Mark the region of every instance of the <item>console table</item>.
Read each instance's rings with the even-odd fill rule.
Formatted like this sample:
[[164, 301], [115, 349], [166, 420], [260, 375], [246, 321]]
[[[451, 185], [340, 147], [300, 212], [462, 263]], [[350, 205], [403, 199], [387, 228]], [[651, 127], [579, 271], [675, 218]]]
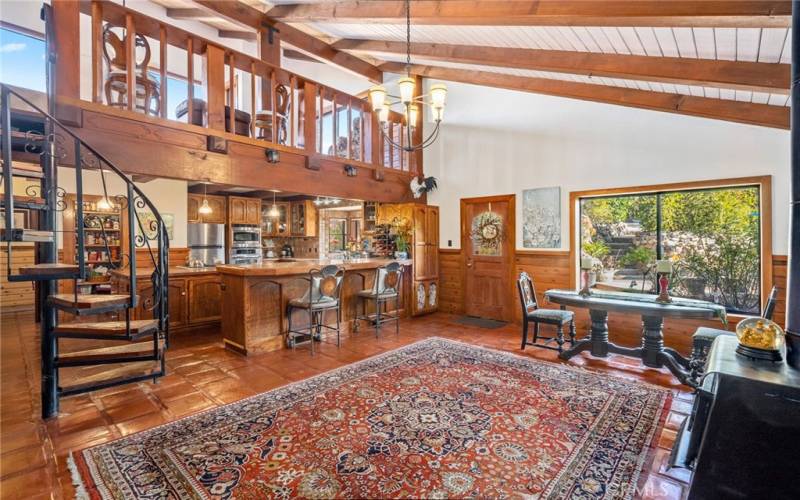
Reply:
[[683, 423], [677, 436], [670, 458], [670, 465], [693, 470], [689, 499], [797, 499], [800, 475], [800, 370], [791, 368], [784, 362], [755, 361], [735, 354], [738, 341], [735, 337], [718, 337], [713, 344], [708, 357], [705, 374], [697, 391], [692, 412]]
[[[673, 349], [664, 346], [663, 323], [665, 318], [696, 319], [710, 319], [717, 317], [726, 323], [725, 308], [719, 305], [697, 300], [676, 298], [672, 303], [658, 303], [655, 295], [620, 292], [595, 292], [587, 296], [582, 296], [575, 290], [548, 290], [544, 296], [549, 302], [565, 306], [588, 308], [591, 319], [590, 337], [577, 342], [574, 346], [558, 355], [562, 359], [567, 360], [583, 351], [589, 351], [594, 357], [607, 357], [610, 352], [640, 358], [645, 366], [656, 368], [666, 367], [683, 383], [691, 386], [695, 385], [690, 377], [689, 360]], [[610, 342], [607, 322], [608, 312], [616, 312], [641, 315], [643, 324], [643, 339], [641, 347], [633, 348], [619, 346]]]

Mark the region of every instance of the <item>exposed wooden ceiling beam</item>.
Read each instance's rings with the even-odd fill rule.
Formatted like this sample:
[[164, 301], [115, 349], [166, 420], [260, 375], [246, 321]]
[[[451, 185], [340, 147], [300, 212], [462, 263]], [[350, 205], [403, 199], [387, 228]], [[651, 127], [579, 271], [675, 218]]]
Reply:
[[254, 32], [239, 31], [225, 30], [218, 30], [218, 33], [221, 38], [227, 38], [244, 40], [251, 41], [257, 41], [257, 34]]
[[[414, 43], [411, 49], [413, 55], [435, 60], [500, 67], [554, 72], [681, 84], [706, 86], [763, 92], [788, 94], [790, 85], [790, 65], [786, 64], [628, 55], [476, 46]], [[333, 47], [343, 50], [405, 54], [407, 45], [403, 42], [359, 40], [345, 39], [335, 43]]]
[[[551, 79], [521, 77], [497, 73], [447, 68], [432, 66], [412, 66], [411, 73], [426, 77], [438, 79], [577, 99], [715, 119], [776, 128], [789, 129], [789, 108], [785, 107], [675, 94], [639, 90], [609, 86], [571, 82]], [[405, 69], [403, 63], [384, 63], [381, 68], [389, 72], [401, 72]]]
[[194, 8], [167, 8], [167, 16], [174, 19], [181, 20], [213, 19], [215, 16], [207, 11], [202, 9]]
[[382, 72], [376, 66], [345, 52], [337, 50], [330, 45], [287, 24], [272, 20], [256, 9], [237, 1], [211, 0], [194, 0], [196, 4], [218, 13], [224, 17], [252, 28], [259, 29], [271, 27], [279, 31], [281, 40], [295, 47], [346, 70], [365, 77], [371, 81], [378, 83], [382, 81]]
[[283, 51], [283, 56], [289, 59], [293, 59], [308, 62], [320, 63], [320, 61], [314, 58], [309, 56], [304, 53], [297, 50], [290, 49], [284, 48]]
[[[610, 1], [588, 0], [520, 0], [495, 1], [441, 0], [413, 0], [411, 10], [412, 22], [416, 24], [449, 25], [607, 26], [728, 27], [790, 27], [791, 0], [713, 0], [695, 1], [673, 0], [622, 0]], [[278, 5], [266, 12], [269, 17], [285, 22], [318, 22], [405, 23], [405, 2], [394, 0], [371, 0]]]

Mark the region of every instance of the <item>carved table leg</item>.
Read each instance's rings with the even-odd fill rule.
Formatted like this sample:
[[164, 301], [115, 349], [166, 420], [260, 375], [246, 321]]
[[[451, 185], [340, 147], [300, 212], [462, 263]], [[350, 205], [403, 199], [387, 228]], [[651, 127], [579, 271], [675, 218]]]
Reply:
[[591, 355], [599, 357], [606, 357], [608, 354], [608, 340], [607, 317], [607, 311], [599, 310], [589, 310], [592, 320], [590, 338], [585, 338], [577, 342], [569, 349], [559, 354], [560, 359], [567, 360], [579, 353], [583, 351], [591, 350]]
[[664, 348], [663, 331], [662, 332], [663, 322], [663, 318], [659, 316], [642, 316], [643, 326], [642, 353], [642, 361], [645, 366], [659, 368], [663, 365], [658, 355], [663, 352]]

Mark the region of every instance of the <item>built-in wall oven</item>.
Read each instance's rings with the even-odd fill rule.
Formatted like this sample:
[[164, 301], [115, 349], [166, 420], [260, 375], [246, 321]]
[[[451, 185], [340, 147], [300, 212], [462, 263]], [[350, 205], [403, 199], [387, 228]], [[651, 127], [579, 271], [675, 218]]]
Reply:
[[255, 225], [244, 225], [234, 224], [232, 227], [232, 238], [230, 252], [230, 264], [251, 264], [260, 263], [262, 259], [261, 230], [259, 226]]

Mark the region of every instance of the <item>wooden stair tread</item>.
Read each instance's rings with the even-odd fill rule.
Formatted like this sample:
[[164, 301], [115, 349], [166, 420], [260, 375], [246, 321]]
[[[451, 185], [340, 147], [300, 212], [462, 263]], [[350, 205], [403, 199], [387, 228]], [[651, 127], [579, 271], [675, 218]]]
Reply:
[[112, 294], [78, 294], [76, 299], [75, 294], [66, 293], [62, 294], [53, 294], [47, 298], [52, 304], [66, 307], [70, 307], [78, 309], [86, 309], [99, 308], [114, 305], [122, 305], [127, 303], [130, 299], [130, 295]]
[[8, 240], [26, 242], [54, 242], [54, 233], [51, 231], [45, 231], [19, 228], [15, 228], [12, 231], [11, 237], [7, 237], [5, 229], [0, 229], [0, 236], [4, 242]]
[[40, 275], [59, 274], [71, 272], [79, 272], [79, 266], [75, 264], [55, 263], [43, 263], [26, 266], [19, 266], [19, 274], [30, 275]]
[[[67, 323], [58, 325], [55, 329], [56, 333], [106, 333], [118, 335], [126, 332], [126, 321], [109, 321], [107, 322], [73, 323]], [[156, 329], [158, 328], [158, 320], [154, 319], [149, 319], [145, 320], [130, 320], [130, 333], [136, 334]]]
[[[18, 204], [33, 205], [46, 205], [44, 198], [38, 197], [29, 196], [13, 195], [13, 202], [16, 206]], [[5, 197], [0, 195], [0, 206], [3, 206], [5, 203]]]
[[[152, 340], [148, 340], [144, 341], [130, 342], [124, 344], [100, 347], [81, 350], [68, 353], [59, 354], [62, 359], [70, 356], [81, 356], [101, 354], [111, 354], [130, 353], [149, 349], [152, 353], [152, 348], [153, 344]], [[164, 340], [160, 338], [159, 343], [160, 348], [164, 346]]]
[[[154, 361], [149, 361], [145, 362], [135, 362], [125, 366], [125, 370], [115, 369], [93, 374], [86, 376], [78, 376], [69, 378], [69, 385], [62, 385], [58, 388], [62, 395], [69, 395], [98, 390], [105, 387], [110, 387], [127, 383], [133, 383], [147, 380], [156, 377], [163, 376], [163, 373], [158, 369], [154, 367]], [[76, 368], [80, 371], [84, 368]], [[150, 364], [150, 368], [145, 366]], [[109, 377], [110, 374], [115, 376]]]
[[[153, 362], [159, 360], [153, 355], [153, 342], [137, 342], [131, 344], [92, 349], [59, 355], [56, 363], [62, 367], [76, 367], [80, 364], [89, 367], [105, 364], [126, 363], [135, 364]], [[163, 356], [165, 348], [164, 340], [159, 340], [159, 355]]]

